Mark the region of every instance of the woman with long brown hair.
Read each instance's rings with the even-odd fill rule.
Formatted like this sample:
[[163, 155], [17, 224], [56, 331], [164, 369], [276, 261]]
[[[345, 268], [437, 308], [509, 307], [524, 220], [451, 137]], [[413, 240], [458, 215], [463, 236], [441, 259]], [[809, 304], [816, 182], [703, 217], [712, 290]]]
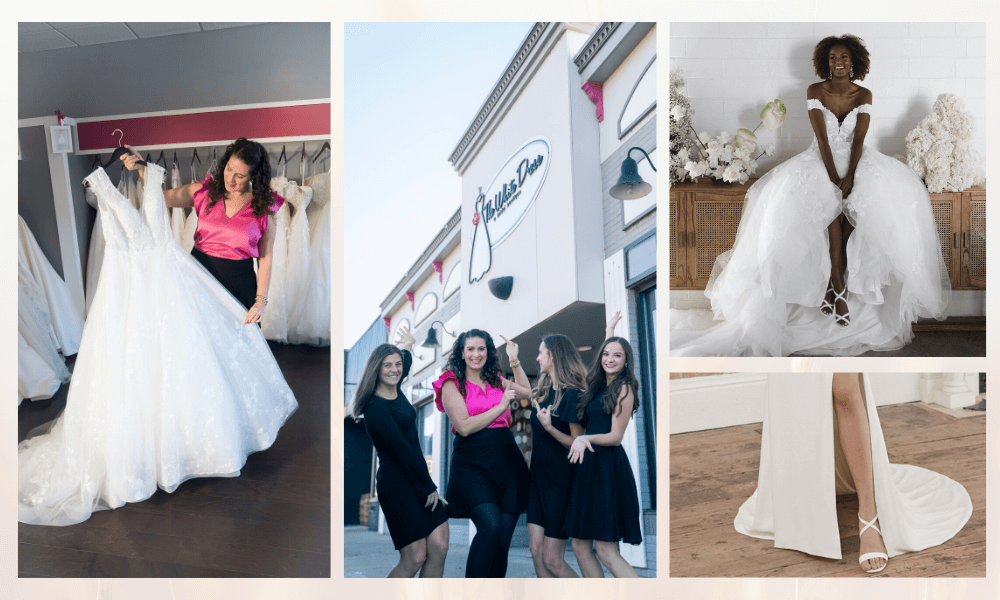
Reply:
[[[636, 572], [620, 554], [617, 546], [620, 541], [635, 545], [642, 541], [639, 519], [639, 504], [635, 481], [627, 455], [621, 445], [629, 420], [638, 408], [639, 383], [634, 373], [635, 359], [629, 342], [622, 337], [608, 337], [588, 373], [586, 390], [580, 395], [576, 414], [563, 416], [585, 425], [585, 434], [574, 439], [569, 452], [569, 462], [579, 464], [574, 480], [567, 516], [567, 534], [573, 538], [572, 547], [583, 571], [603, 575], [597, 559], [616, 577], [637, 577]], [[596, 560], [593, 549], [596, 545]]]
[[417, 413], [399, 387], [407, 376], [412, 362], [410, 350], [415, 340], [406, 330], [400, 332], [400, 345], [383, 344], [377, 347], [369, 357], [354, 397], [351, 412], [356, 421], [364, 417], [365, 427], [378, 454], [379, 464], [376, 486], [380, 506], [385, 516], [395, 548], [400, 554], [399, 562], [387, 577], [411, 578], [419, 572], [421, 578], [442, 577], [449, 543], [449, 531], [445, 507], [448, 503], [440, 495], [428, 472], [416, 429]]

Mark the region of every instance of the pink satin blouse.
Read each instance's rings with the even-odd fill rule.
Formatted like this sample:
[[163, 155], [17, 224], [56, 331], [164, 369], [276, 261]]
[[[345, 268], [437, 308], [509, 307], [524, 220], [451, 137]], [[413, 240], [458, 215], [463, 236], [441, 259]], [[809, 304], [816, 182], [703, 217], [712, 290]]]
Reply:
[[[197, 227], [194, 238], [194, 247], [206, 254], [214, 257], [235, 260], [259, 257], [258, 243], [266, 231], [268, 215], [254, 216], [252, 205], [248, 203], [230, 218], [226, 215], [225, 202], [220, 200], [209, 210], [209, 194], [207, 185], [210, 177], [202, 182], [202, 188], [193, 194], [194, 207], [198, 216]], [[271, 208], [276, 212], [285, 201], [279, 194], [271, 192], [275, 202]]]
[[[504, 392], [502, 388], [497, 389], [485, 384], [485, 390], [472, 382], [466, 381], [466, 406], [469, 416], [480, 414], [499, 404], [502, 400]], [[458, 383], [457, 377], [450, 370], [444, 372], [439, 379], [432, 384], [434, 389], [436, 406], [438, 410], [444, 412], [442, 397], [442, 389], [446, 381], [450, 380], [455, 381], [456, 387]], [[512, 421], [511, 412], [508, 408], [495, 420], [487, 428], [502, 427], [509, 427]], [[457, 433], [456, 429], [452, 425], [452, 432]]]

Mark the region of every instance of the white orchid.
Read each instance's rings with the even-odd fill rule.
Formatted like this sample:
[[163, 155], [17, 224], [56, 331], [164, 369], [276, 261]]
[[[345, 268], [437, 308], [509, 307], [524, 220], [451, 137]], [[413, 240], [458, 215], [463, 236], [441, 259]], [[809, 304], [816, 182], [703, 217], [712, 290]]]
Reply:
[[756, 148], [757, 138], [753, 131], [745, 128], [739, 128], [734, 137], [734, 141], [737, 146], [741, 148], [748, 148], [747, 152], [748, 154]]
[[686, 109], [684, 107], [679, 105], [676, 105], [670, 110], [670, 114], [675, 120], [679, 121], [683, 118], [686, 113]]
[[747, 173], [745, 172], [741, 172], [738, 177], [738, 181], [740, 184], [744, 184], [748, 181], [749, 177]]
[[707, 144], [710, 141], [711, 137], [708, 133], [707, 131], [704, 131], [698, 134], [698, 138], [703, 144]]
[[739, 180], [740, 173], [739, 170], [730, 165], [726, 167], [723, 173], [723, 181], [731, 183]]
[[690, 155], [688, 148], [685, 147], [680, 150], [677, 155], [679, 160], [679, 164], [684, 164], [688, 162]]
[[764, 152], [769, 157], [774, 155], [775, 153], [775, 147], [773, 143], [768, 143], [768, 144], [765, 149]]

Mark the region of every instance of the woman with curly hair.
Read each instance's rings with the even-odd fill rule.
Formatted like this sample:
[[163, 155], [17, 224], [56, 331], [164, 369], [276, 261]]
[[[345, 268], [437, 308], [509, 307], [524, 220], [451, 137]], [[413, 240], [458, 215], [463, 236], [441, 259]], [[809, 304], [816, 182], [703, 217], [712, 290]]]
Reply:
[[[192, 254], [229, 292], [247, 308], [246, 323], [260, 323], [267, 303], [267, 292], [270, 278], [274, 228], [271, 217], [285, 201], [270, 189], [271, 171], [267, 152], [261, 144], [241, 137], [227, 147], [222, 157], [213, 167], [214, 171], [207, 179], [164, 191], [165, 202], [168, 207], [194, 207], [198, 217]], [[141, 157], [135, 153], [121, 157], [129, 170], [138, 169], [144, 177], [144, 168], [135, 164]], [[258, 268], [254, 274], [253, 258], [258, 258]]]
[[718, 256], [706, 289], [716, 319], [726, 322], [708, 331], [692, 331], [679, 319], [671, 325], [672, 356], [751, 355], [786, 356], [793, 353], [852, 356], [871, 350], [897, 350], [913, 339], [911, 324], [921, 317], [941, 319], [950, 299], [950, 285], [927, 189], [909, 167], [864, 144], [870, 126], [873, 97], [871, 91], [857, 84], [869, 73], [869, 54], [861, 38], [851, 35], [821, 39], [813, 53], [814, 72], [822, 80], [808, 86], [806, 106], [815, 138], [808, 149], [770, 170], [749, 189], [733, 249]]
[[574, 480], [566, 520], [566, 533], [573, 538], [572, 548], [585, 576], [604, 577], [597, 559], [616, 577], [637, 577], [635, 570], [619, 553], [618, 542], [640, 545], [642, 539], [639, 517], [640, 512], [636, 484], [627, 455], [621, 445], [629, 420], [638, 408], [639, 383], [634, 373], [635, 361], [631, 345], [622, 337], [609, 337], [605, 341], [588, 373], [585, 391], [580, 395], [575, 414], [564, 415], [565, 420], [585, 425], [585, 434], [574, 439], [568, 455], [570, 462], [579, 464]]
[[470, 518], [476, 527], [476, 534], [470, 546], [466, 568], [466, 578], [506, 576], [509, 548], [519, 514], [527, 508], [530, 478], [527, 466], [510, 430], [513, 421], [511, 410], [516, 400], [530, 397], [529, 381], [518, 359], [518, 345], [505, 338], [509, 362], [515, 376], [513, 382], [500, 377], [496, 350], [491, 336], [485, 331], [473, 329], [458, 336], [452, 348], [449, 367], [433, 385], [437, 409], [447, 413], [456, 434], [447, 493], [449, 518]]

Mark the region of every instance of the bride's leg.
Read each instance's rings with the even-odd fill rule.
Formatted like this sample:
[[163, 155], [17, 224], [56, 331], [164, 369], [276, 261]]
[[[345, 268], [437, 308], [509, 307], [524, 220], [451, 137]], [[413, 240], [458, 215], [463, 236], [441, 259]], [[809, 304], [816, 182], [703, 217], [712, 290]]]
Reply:
[[[844, 289], [843, 275], [846, 252], [846, 243], [847, 235], [844, 235], [845, 225], [850, 228], [850, 225], [842, 215], [838, 215], [828, 226], [829, 240], [829, 248], [831, 264], [831, 279], [833, 286], [833, 291], [827, 293], [827, 301], [834, 304], [834, 292], [842, 293]], [[836, 300], [835, 305], [835, 311], [837, 315], [846, 316], [848, 312], [848, 306], [845, 300]]]
[[[833, 400], [838, 423], [841, 446], [844, 452], [859, 499], [859, 515], [867, 521], [871, 521], [877, 513], [875, 500], [870, 433], [868, 418], [861, 390], [859, 373], [838, 373], [833, 375]], [[870, 528], [860, 540], [860, 554], [871, 552], [885, 552], [885, 547], [880, 535]], [[862, 567], [866, 570], [878, 569], [885, 564], [885, 560], [881, 558], [867, 560]]]

